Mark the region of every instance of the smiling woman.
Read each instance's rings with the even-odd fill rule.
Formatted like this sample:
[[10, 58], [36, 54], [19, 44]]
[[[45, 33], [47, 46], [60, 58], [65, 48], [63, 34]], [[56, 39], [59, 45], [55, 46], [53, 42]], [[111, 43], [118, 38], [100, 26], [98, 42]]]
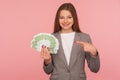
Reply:
[[[119, 80], [120, 78], [120, 63], [119, 65], [120, 57], [120, 0], [51, 0], [0, 0], [0, 80], [49, 80], [49, 75], [46, 75], [42, 68], [43, 64], [43, 60], [45, 60], [40, 57], [40, 53], [30, 48], [30, 42], [34, 35], [41, 32], [45, 32], [52, 33], [54, 22], [53, 24], [55, 14], [57, 10], [57, 9], [61, 3], [67, 2], [71, 2], [75, 5], [79, 20], [80, 25], [80, 29], [83, 29], [81, 30], [90, 34], [93, 42], [99, 52], [100, 60], [100, 64], [101, 68], [97, 74], [92, 73], [89, 69], [86, 62], [85, 63], [85, 71], [87, 74], [87, 79], [90, 80]], [[75, 54], [71, 54], [71, 58], [69, 63], [70, 67], [67, 67], [68, 63], [64, 54], [62, 44], [60, 44], [60, 48], [58, 51], [57, 55], [51, 55], [55, 58], [52, 58], [52, 63], [54, 70], [50, 74], [52, 78], [56, 78], [61, 77], [62, 73], [64, 78], [64, 73], [69, 75], [70, 70], [72, 75], [73, 73], [74, 75], [73, 71], [75, 71], [76, 61], [82, 61], [83, 59], [80, 60], [79, 57], [82, 57], [82, 53], [79, 52], [80, 50], [83, 51], [82, 46], [76, 48], [76, 44], [69, 44], [70, 45], [68, 48], [69, 48], [69, 52], [73, 53], [74, 52]], [[54, 35], [59, 38], [59, 42], [65, 43], [68, 45], [68, 44], [68, 43], [72, 43], [72, 41], [68, 35], [67, 37], [67, 33], [60, 33], [60, 35]], [[72, 15], [74, 23], [73, 26], [76, 25], [74, 30], [76, 35], [77, 29], [76, 22], [75, 16], [70, 7], [70, 12], [68, 7], [67, 9]], [[85, 39], [88, 37], [84, 37], [80, 35], [77, 35], [80, 38], [76, 38], [76, 40], [80, 40], [78, 39], [89, 41]], [[55, 59], [57, 60], [60, 65], [61, 63], [59, 70], [57, 65], [56, 64]], [[79, 76], [83, 77], [83, 74], [79, 75], [79, 73], [75, 73], [76, 79], [78, 75]], [[71, 38], [74, 37], [74, 32], [70, 32]], [[53, 73], [53, 72], [58, 71], [62, 68], [65, 68], [63, 73], [63, 69], [59, 72]], [[60, 30], [62, 29], [57, 29], [55, 33], [62, 31]], [[59, 22], [59, 16], [57, 20], [57, 21], [55, 25]], [[73, 47], [71, 51], [69, 47], [70, 47], [72, 45]], [[79, 53], [76, 57], [76, 50]], [[61, 35], [66, 36], [61, 39]], [[60, 28], [59, 23], [57, 28]], [[66, 39], [68, 40], [67, 43], [66, 43]], [[63, 38], [65, 42], [62, 41]], [[79, 70], [78, 69], [76, 68], [78, 72]], [[78, 64], [78, 66], [82, 66], [80, 65]], [[66, 10], [65, 7], [64, 10]], [[65, 77], [67, 77], [66, 74]], [[80, 42], [75, 42], [78, 43]]]
[[86, 75], [84, 70], [85, 60], [87, 60], [88, 66], [91, 71], [96, 73], [97, 72], [99, 71], [100, 65], [99, 55], [97, 50], [93, 44], [92, 43], [89, 35], [85, 33], [81, 32], [81, 31], [79, 28], [79, 26], [76, 11], [74, 7], [71, 3], [63, 3], [59, 8], [57, 12], [55, 20], [54, 29], [53, 35], [58, 39], [60, 46], [59, 44], [59, 49], [57, 53], [58, 54], [50, 54], [50, 52], [46, 46], [43, 46], [40, 53], [41, 53], [41, 56], [44, 60], [44, 70], [47, 74], [51, 74], [50, 79], [51, 80], [86, 80]]
[[60, 12], [59, 23], [62, 29], [61, 31], [62, 33], [69, 32], [67, 33], [72, 32], [73, 32], [72, 27], [71, 27], [73, 24], [73, 18], [71, 13], [67, 10], [63, 10]]

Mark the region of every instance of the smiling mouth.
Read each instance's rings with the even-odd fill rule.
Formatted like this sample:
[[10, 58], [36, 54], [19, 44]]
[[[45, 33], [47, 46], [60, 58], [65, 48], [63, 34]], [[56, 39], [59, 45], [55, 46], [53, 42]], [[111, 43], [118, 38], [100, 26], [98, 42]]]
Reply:
[[69, 24], [63, 24], [64, 28], [65, 27], [69, 26]]

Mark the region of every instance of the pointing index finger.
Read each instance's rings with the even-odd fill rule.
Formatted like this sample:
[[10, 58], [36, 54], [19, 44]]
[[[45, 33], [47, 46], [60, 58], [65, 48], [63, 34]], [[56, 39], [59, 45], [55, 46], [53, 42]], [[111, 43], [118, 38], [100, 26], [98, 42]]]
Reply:
[[84, 43], [86, 42], [78, 41], [78, 40], [74, 42], [76, 43], [82, 45], [86, 44]]

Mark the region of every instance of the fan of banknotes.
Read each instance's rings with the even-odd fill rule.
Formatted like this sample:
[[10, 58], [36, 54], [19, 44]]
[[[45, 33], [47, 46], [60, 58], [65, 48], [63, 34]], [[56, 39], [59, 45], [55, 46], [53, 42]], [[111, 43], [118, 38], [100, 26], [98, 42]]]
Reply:
[[41, 51], [41, 49], [43, 45], [49, 48], [50, 50], [51, 55], [52, 54], [56, 54], [59, 48], [59, 43], [57, 38], [51, 34], [49, 33], [40, 33], [36, 35], [35, 34], [31, 42], [31, 48], [32, 48], [38, 51]]

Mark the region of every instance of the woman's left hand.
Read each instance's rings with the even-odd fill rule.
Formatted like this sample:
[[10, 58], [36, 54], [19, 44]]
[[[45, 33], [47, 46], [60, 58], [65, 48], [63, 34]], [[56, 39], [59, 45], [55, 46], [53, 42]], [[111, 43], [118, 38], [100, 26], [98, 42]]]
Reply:
[[91, 43], [80, 41], [75, 41], [75, 43], [79, 44], [83, 49], [85, 52], [89, 52], [91, 56], [96, 56], [97, 54], [97, 50], [94, 45], [91, 44]]

